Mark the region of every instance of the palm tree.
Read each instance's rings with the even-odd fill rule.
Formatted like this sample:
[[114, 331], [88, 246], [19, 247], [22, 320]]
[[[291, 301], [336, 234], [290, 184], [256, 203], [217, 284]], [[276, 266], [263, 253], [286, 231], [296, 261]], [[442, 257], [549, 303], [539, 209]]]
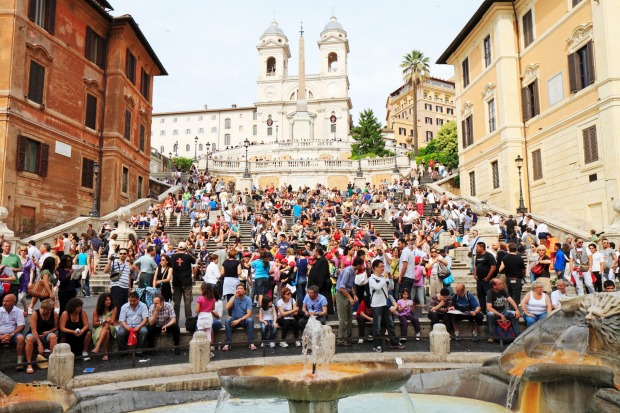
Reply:
[[409, 84], [413, 91], [413, 148], [414, 156], [418, 155], [419, 146], [418, 139], [418, 129], [417, 125], [418, 121], [417, 104], [417, 93], [419, 85], [430, 77], [429, 64], [429, 58], [427, 57], [421, 52], [417, 50], [412, 50], [410, 53], [403, 56], [403, 60], [400, 66], [402, 70], [404, 81]]

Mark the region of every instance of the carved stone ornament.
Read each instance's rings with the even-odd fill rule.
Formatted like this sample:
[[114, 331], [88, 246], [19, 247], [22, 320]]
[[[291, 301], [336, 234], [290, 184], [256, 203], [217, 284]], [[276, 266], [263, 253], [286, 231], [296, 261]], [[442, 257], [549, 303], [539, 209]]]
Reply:
[[35, 45], [30, 43], [26, 43], [27, 51], [30, 56], [35, 60], [39, 61], [45, 65], [51, 64], [54, 59], [51, 55], [43, 46], [39, 45]]
[[592, 22], [590, 22], [585, 24], [577, 26], [573, 31], [570, 37], [566, 41], [568, 44], [568, 52], [573, 53], [588, 42], [593, 39], [593, 26]]
[[489, 83], [487, 84], [486, 84], [483, 90], [482, 95], [484, 101], [488, 101], [489, 100], [494, 96], [496, 88], [496, 84], [494, 83]]
[[150, 124], [150, 117], [147, 111], [143, 108], [142, 108], [140, 109], [139, 110], [139, 114], [141, 121], [145, 124]]
[[473, 106], [473, 102], [469, 101], [465, 102], [461, 110], [462, 119], [463, 118], [465, 118], [472, 114]]
[[84, 78], [83, 80], [87, 92], [92, 93], [90, 94], [100, 95], [103, 93], [103, 89], [99, 83], [95, 80], [89, 79]]
[[132, 96], [128, 95], [124, 95], [125, 100], [127, 108], [133, 111], [135, 107], [135, 102]]
[[525, 86], [524, 87], [529, 84], [537, 78], [539, 74], [539, 65], [540, 64], [536, 63], [535, 64], [531, 64], [527, 65], [524, 72], [522, 76], [522, 86]]

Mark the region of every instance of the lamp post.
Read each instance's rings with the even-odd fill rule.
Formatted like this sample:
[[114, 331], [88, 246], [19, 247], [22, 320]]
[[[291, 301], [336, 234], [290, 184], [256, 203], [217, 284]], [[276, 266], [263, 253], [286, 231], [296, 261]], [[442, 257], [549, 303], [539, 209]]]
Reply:
[[399, 170], [397, 164], [397, 143], [395, 139], [394, 142], [394, 168], [392, 172], [395, 174], [399, 174]]
[[96, 161], [93, 166], [94, 185], [93, 186], [94, 191], [93, 192], [93, 203], [92, 210], [88, 213], [92, 217], [99, 217], [98, 202], [98, 177], [100, 170], [100, 166]]
[[173, 156], [172, 152], [169, 152], [169, 168], [171, 172], [172, 170], [173, 163], [172, 158], [172, 154]]
[[518, 169], [519, 177], [519, 188], [520, 192], [519, 201], [519, 206], [517, 210], [517, 213], [528, 213], [527, 209], [524, 204], [522, 185], [521, 173], [521, 169], [523, 165], [523, 159], [519, 154], [515, 160], [515, 163]]
[[[243, 143], [245, 148], [245, 171], [243, 177], [244, 178], [250, 178], [249, 167], [248, 152], [248, 148], [250, 144], [249, 140], [246, 138]], [[277, 130], [277, 126], [276, 127], [276, 131], [278, 131]], [[278, 133], [276, 132], [276, 137]]]
[[192, 160], [196, 163], [198, 163], [197, 152], [198, 137], [196, 135], [194, 139], [195, 141], [195, 153], [194, 160]]
[[361, 167], [361, 141], [360, 144], [358, 146], [358, 166], [357, 177], [363, 177], [363, 175]]
[[208, 142], [205, 144], [206, 148], [206, 165], [205, 174], [209, 175], [208, 174], [208, 165], [210, 153], [211, 143]]

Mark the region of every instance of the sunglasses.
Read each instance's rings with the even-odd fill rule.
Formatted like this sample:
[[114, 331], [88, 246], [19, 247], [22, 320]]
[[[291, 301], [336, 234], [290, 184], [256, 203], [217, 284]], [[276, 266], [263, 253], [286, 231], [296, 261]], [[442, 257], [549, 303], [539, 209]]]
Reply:
[[126, 253], [120, 253], [117, 255], [122, 256], [124, 256], [128, 254]]

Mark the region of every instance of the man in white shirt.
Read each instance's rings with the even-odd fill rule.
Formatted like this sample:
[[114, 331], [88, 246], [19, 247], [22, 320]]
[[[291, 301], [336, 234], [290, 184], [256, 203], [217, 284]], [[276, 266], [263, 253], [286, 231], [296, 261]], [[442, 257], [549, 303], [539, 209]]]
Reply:
[[[576, 286], [578, 295], [580, 296], [584, 294], [583, 285], [585, 283], [588, 293], [594, 293], [595, 291], [593, 284], [591, 272], [592, 262], [591, 257], [592, 253], [588, 249], [583, 246], [583, 238], [579, 237], [575, 239], [575, 247], [570, 252], [570, 267]], [[582, 280], [580, 275], [584, 276]]]
[[400, 291], [408, 291], [410, 296], [414, 281], [415, 275], [415, 258], [413, 252], [404, 239], [400, 238], [398, 241], [397, 246], [401, 252], [399, 264], [399, 277]]
[[552, 305], [554, 310], [555, 310], [561, 307], [561, 300], [568, 298], [567, 297], [566, 292], [567, 282], [563, 279], [559, 279], [556, 284], [557, 290], [553, 291], [550, 296]]
[[35, 241], [29, 241], [28, 250], [28, 256], [31, 257], [33, 262], [38, 262], [42, 255], [40, 251], [36, 246], [36, 245]]
[[[17, 351], [17, 363], [23, 363], [24, 359], [25, 342], [23, 334], [25, 326], [25, 321], [23, 311], [19, 310], [16, 305], [17, 299], [15, 295], [11, 294], [6, 294], [3, 299], [2, 306], [0, 309], [0, 344], [15, 346]], [[25, 368], [21, 365], [16, 368], [21, 371]]]

